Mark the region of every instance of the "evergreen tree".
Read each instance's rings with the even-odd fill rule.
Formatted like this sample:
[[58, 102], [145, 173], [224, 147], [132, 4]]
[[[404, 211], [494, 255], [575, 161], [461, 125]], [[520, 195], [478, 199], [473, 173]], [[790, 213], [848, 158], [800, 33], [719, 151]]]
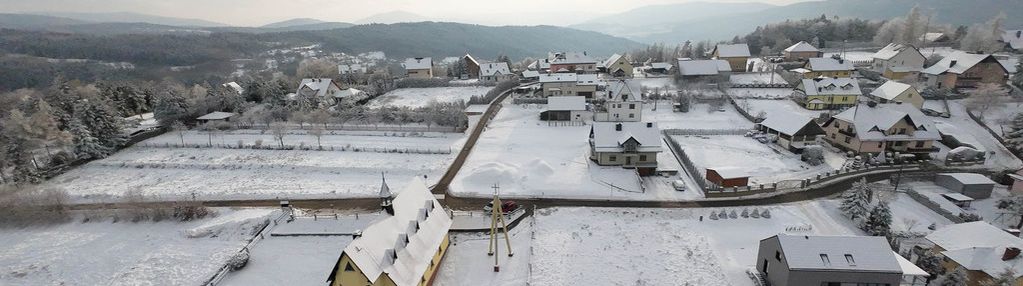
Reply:
[[80, 158], [101, 158], [109, 155], [112, 151], [112, 149], [102, 145], [97, 138], [93, 137], [89, 129], [79, 121], [76, 120], [71, 123], [70, 132], [73, 137], [73, 152]]
[[1004, 134], [1004, 137], [1009, 149], [1013, 151], [1018, 154], [1023, 154], [1023, 112], [1021, 112], [1016, 114], [1010, 124], [1009, 131]]
[[1012, 84], [1019, 88], [1023, 89], [1023, 72], [1019, 72], [1023, 70], [1023, 61], [1022, 61], [1018, 63], [1017, 64], [1016, 69], [1018, 72], [1012, 76], [1011, 80]]
[[891, 231], [892, 215], [889, 206], [884, 202], [880, 202], [871, 210], [869, 215], [864, 222], [863, 229], [869, 234], [873, 236], [885, 236], [889, 235]]
[[1016, 285], [1015, 281], [1017, 276], [1013, 270], [1007, 267], [1002, 273], [1001, 271], [998, 275], [986, 280], [981, 282], [981, 285], [986, 286], [1012, 286]]
[[861, 179], [861, 180], [853, 184], [853, 188], [841, 195], [842, 201], [839, 209], [851, 219], [856, 220], [864, 218], [868, 215], [869, 207], [869, 187], [865, 179]]
[[942, 264], [941, 258], [936, 255], [928, 249], [924, 249], [926, 250], [919, 251], [917, 260], [915, 264], [917, 266], [929, 274], [925, 282], [928, 283], [936, 277], [944, 273], [945, 269]]

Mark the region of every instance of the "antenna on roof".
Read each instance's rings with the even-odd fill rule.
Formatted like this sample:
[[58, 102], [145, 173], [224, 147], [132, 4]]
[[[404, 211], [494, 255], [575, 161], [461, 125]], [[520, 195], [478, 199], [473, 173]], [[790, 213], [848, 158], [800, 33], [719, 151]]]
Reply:
[[502, 202], [499, 198], [499, 186], [496, 182], [492, 187], [494, 190], [494, 194], [492, 202], [490, 236], [488, 251], [488, 256], [494, 256], [494, 272], [500, 272], [499, 259], [496, 254], [499, 250], [497, 245], [498, 243], [498, 223], [500, 223], [500, 230], [503, 231], [509, 257], [513, 257], [513, 254], [508, 233]]

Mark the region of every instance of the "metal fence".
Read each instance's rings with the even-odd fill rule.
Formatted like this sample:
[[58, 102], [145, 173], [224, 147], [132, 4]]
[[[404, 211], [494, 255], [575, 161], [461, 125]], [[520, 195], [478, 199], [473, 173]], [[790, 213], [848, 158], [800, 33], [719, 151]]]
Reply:
[[[271, 220], [268, 220], [266, 225], [250, 239], [242, 249], [238, 251], [238, 254], [247, 253], [257, 242], [262, 240], [273, 228], [279, 224], [281, 220], [291, 215], [292, 211], [289, 207], [281, 210], [280, 215]], [[232, 270], [230, 264], [225, 264], [203, 285], [210, 286], [214, 286], [220, 284], [227, 275]]]
[[514, 98], [512, 101], [513, 104], [548, 104], [548, 99], [546, 98]]
[[[453, 127], [451, 126], [434, 126], [412, 125], [383, 125], [361, 124], [327, 124], [323, 126], [325, 130], [348, 131], [374, 131], [397, 132], [432, 132], [455, 133], [462, 133], [468, 128], [464, 126]], [[233, 125], [239, 129], [267, 129], [268, 125], [256, 124], [249, 124], [239, 123]], [[303, 125], [295, 124], [289, 124], [289, 127], [297, 128], [294, 130], [301, 130], [305, 129]], [[310, 126], [313, 124], [304, 124]]]
[[212, 144], [183, 144], [164, 142], [166, 143], [155, 143], [141, 142], [135, 146], [151, 148], [184, 148], [207, 149], [241, 149], [264, 150], [275, 150], [330, 151], [362, 152], [385, 153], [414, 154], [451, 154], [453, 149], [449, 148], [442, 149], [420, 148], [396, 147], [371, 147], [344, 145], [345, 146], [329, 145], [316, 146], [306, 145], [288, 145], [270, 144], [266, 145], [244, 144], [243, 145], [214, 143]]
[[682, 164], [685, 172], [698, 184], [702, 191], [706, 194], [710, 184], [704, 179], [705, 177], [704, 173], [699, 170], [691, 160], [677, 141], [669, 135], [668, 130], [664, 130], [665, 138], [668, 146], [681, 164]]
[[731, 135], [744, 135], [750, 130], [742, 129], [665, 129], [661, 131], [666, 135], [693, 135], [708, 136]]

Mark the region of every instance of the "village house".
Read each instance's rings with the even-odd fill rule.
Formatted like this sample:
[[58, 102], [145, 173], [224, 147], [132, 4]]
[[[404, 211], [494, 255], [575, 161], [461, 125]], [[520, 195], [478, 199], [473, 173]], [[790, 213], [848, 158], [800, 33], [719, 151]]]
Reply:
[[934, 244], [931, 250], [934, 254], [942, 257], [942, 264], [947, 271], [953, 271], [959, 268], [966, 269], [966, 286], [976, 286], [985, 285], [984, 282], [1005, 272], [1007, 269], [1013, 271], [1015, 278], [1013, 285], [1023, 285], [1023, 257], [1019, 256], [1023, 241], [1018, 237], [983, 221], [947, 225], [926, 236], [926, 240]]
[[606, 166], [621, 166], [625, 168], [636, 169], [640, 176], [655, 175], [657, 164], [657, 154], [662, 151], [662, 145], [660, 131], [655, 122], [594, 122], [591, 128], [590, 137], [590, 159], [599, 165]]
[[1001, 36], [1001, 42], [1005, 43], [1008, 48], [1018, 51], [1023, 51], [1023, 30], [1005, 30]]
[[934, 182], [935, 184], [944, 188], [963, 195], [973, 199], [983, 199], [990, 198], [996, 183], [985, 175], [974, 173], [940, 173], [935, 175]]
[[525, 70], [521, 72], [520, 79], [522, 81], [538, 81], [540, 76], [540, 73], [536, 71], [530, 70]]
[[810, 117], [799, 115], [798, 113], [780, 112], [772, 112], [761, 122], [756, 125], [757, 130], [777, 137], [777, 144], [782, 147], [793, 152], [798, 153], [807, 145], [815, 145], [818, 136], [822, 136], [826, 134], [824, 130]]
[[686, 60], [678, 60], [678, 69], [679, 75], [684, 81], [691, 82], [723, 82], [728, 80], [732, 72], [732, 68], [726, 60]]
[[366, 65], [360, 64], [339, 64], [338, 66], [339, 74], [343, 75], [356, 74], [363, 74], [367, 73], [368, 69]]
[[937, 32], [928, 32], [921, 35], [918, 40], [924, 43], [945, 43], [951, 40], [945, 33]]
[[338, 83], [329, 78], [307, 78], [302, 80], [298, 88], [293, 96], [289, 96], [290, 99], [301, 98], [316, 98], [320, 103], [330, 105], [336, 104], [341, 98], [340, 96], [341, 88]]
[[889, 79], [897, 80], [909, 77], [913, 78], [917, 77], [920, 71], [923, 70], [926, 58], [915, 46], [891, 43], [872, 55], [873, 61], [872, 70]]
[[911, 154], [926, 158], [931, 153], [938, 151], [933, 142], [941, 139], [937, 128], [933, 122], [918, 109], [908, 104], [878, 104], [871, 102], [867, 104], [861, 104], [846, 110], [834, 116], [822, 125], [827, 134], [825, 138], [832, 146], [860, 154], [869, 154], [874, 155], [884, 152], [898, 152], [904, 154]]
[[540, 113], [540, 120], [549, 121], [576, 121], [581, 122], [586, 121], [593, 116], [587, 105], [585, 97], [579, 96], [557, 96], [548, 98], [547, 110]]
[[206, 114], [195, 119], [200, 123], [205, 124], [209, 123], [226, 122], [230, 122], [231, 118], [235, 117], [238, 114], [229, 112], [221, 112], [219, 111]]
[[510, 70], [508, 64], [505, 62], [499, 62], [495, 63], [484, 63], [479, 66], [479, 80], [483, 82], [497, 82], [506, 80], [511, 79], [513, 75]]
[[652, 74], [666, 75], [671, 73], [673, 69], [673, 65], [671, 63], [663, 62], [652, 62], [649, 66], [645, 71]]
[[811, 58], [819, 58], [823, 56], [823, 52], [818, 49], [812, 45], [804, 41], [799, 42], [787, 48], [783, 52], [783, 54], [785, 61], [805, 61]]
[[543, 97], [560, 96], [583, 96], [587, 98], [592, 98], [596, 91], [599, 82], [596, 74], [553, 73], [555, 74], [541, 74], [539, 78], [541, 85]]
[[432, 59], [428, 57], [422, 58], [416, 57], [418, 58], [408, 58], [402, 65], [406, 71], [406, 76], [409, 78], [430, 78], [434, 77], [433, 70], [433, 63]]
[[598, 98], [598, 102], [603, 101], [602, 104], [598, 104], [598, 109], [593, 116], [595, 121], [626, 122], [635, 122], [642, 121], [642, 116], [643, 104], [640, 87], [637, 83], [631, 80], [616, 80], [610, 82], [605, 89], [603, 98]]
[[756, 268], [768, 285], [777, 286], [800, 286], [869, 285], [885, 286], [914, 285], [914, 280], [921, 284], [929, 274], [891, 250], [891, 246], [884, 237], [868, 236], [831, 236], [779, 234], [760, 240], [756, 261]]
[[[536, 71], [540, 73], [546, 73], [550, 72], [550, 66], [551, 58], [542, 58], [536, 60], [525, 67], [529, 70]], [[549, 57], [553, 57], [553, 54], [549, 54]]]
[[889, 80], [876, 89], [869, 93], [868, 97], [880, 103], [896, 103], [898, 102], [910, 104], [918, 109], [923, 109], [924, 99], [917, 90], [916, 88], [908, 84], [897, 82], [893, 80]]
[[465, 64], [465, 75], [457, 75], [461, 77], [464, 76], [464, 79], [477, 79], [481, 77], [480, 71], [481, 69], [481, 62], [477, 60], [469, 54], [467, 54], [462, 57], [462, 60]]
[[630, 60], [626, 56], [619, 54], [614, 54], [602, 63], [600, 67], [599, 66], [600, 71], [608, 74], [615, 78], [629, 78], [633, 77], [634, 67]]
[[958, 51], [947, 56], [937, 63], [924, 69], [922, 73], [925, 78], [928, 86], [940, 89], [963, 88], [976, 88], [979, 84], [984, 83], [1005, 84], [1008, 79], [1008, 70], [990, 54], [976, 54]]
[[597, 61], [591, 57], [585, 52], [561, 52], [557, 53], [549, 54], [549, 64], [550, 62], [549, 72], [558, 73], [569, 73], [588, 74], [597, 73]]
[[386, 184], [381, 186], [382, 208], [384, 217], [353, 235], [354, 239], [343, 250], [327, 280], [328, 285], [337, 286], [391, 285], [398, 286], [422, 286], [431, 284], [449, 246], [449, 231], [452, 221], [446, 212], [430, 191], [423, 179], [417, 176], [398, 195], [392, 195]]
[[816, 78], [812, 79], [803, 79], [800, 84], [796, 87], [794, 99], [807, 109], [812, 110], [839, 109], [847, 107], [854, 106], [862, 92], [856, 79], [850, 78]]
[[831, 78], [835, 77], [844, 78], [851, 78], [854, 70], [852, 63], [843, 59], [827, 58], [810, 58], [803, 68], [808, 72], [803, 73], [804, 79], [811, 79], [819, 77], [826, 77]]
[[239, 94], [243, 94], [245, 90], [244, 89], [241, 85], [236, 82], [232, 81], [221, 85], [224, 87], [229, 88], [233, 91]]
[[747, 62], [751, 55], [747, 44], [720, 44], [715, 46], [711, 53], [713, 59], [718, 59], [727, 61], [730, 67], [732, 72], [743, 72], [747, 71]]

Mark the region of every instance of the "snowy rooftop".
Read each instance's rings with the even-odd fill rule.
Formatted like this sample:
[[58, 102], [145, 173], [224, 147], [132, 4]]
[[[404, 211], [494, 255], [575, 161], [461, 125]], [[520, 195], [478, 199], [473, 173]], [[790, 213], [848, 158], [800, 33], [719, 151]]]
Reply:
[[480, 65], [480, 75], [507, 75], [511, 73], [509, 68], [506, 62], [498, 62], [496, 63], [484, 63]]
[[948, 73], [961, 74], [965, 72], [974, 66], [992, 56], [989, 54], [974, 54], [961, 51], [957, 51], [948, 55], [937, 63], [929, 67], [925, 68], [922, 72], [927, 74], [938, 75], [948, 72]]
[[881, 49], [871, 57], [875, 59], [888, 60], [894, 57], [903, 52], [913, 52], [920, 53], [915, 47], [907, 45], [891, 43]]
[[783, 253], [790, 269], [839, 270], [848, 270], [869, 272], [902, 273], [902, 268], [891, 249], [889, 244], [883, 237], [863, 236], [812, 236], [779, 234], [777, 237]]
[[651, 68], [658, 69], [672, 70], [672, 66], [670, 63], [664, 62], [655, 62], [650, 64]]
[[661, 141], [660, 130], [655, 122], [594, 122], [592, 126], [592, 141], [597, 152], [621, 152], [623, 147], [622, 144], [631, 139], [635, 139], [639, 144], [637, 151], [642, 152], [661, 152]]
[[551, 59], [550, 64], [581, 64], [594, 63], [598, 62], [585, 53], [575, 52], [565, 52], [559, 53], [551, 54], [550, 59]]
[[216, 111], [218, 112], [214, 112], [195, 118], [198, 120], [223, 120], [232, 117], [236, 115], [235, 113], [227, 112], [222, 112]]
[[810, 44], [804, 41], [800, 41], [800, 42], [793, 45], [785, 49], [784, 51], [789, 52], [815, 52], [819, 51], [817, 48]]
[[229, 82], [222, 85], [225, 87], [226, 87], [230, 88], [236, 92], [240, 94], [244, 92], [244, 89], [236, 82]]
[[447, 234], [452, 222], [444, 210], [429, 191], [426, 183], [418, 175], [402, 191], [397, 194], [393, 201], [394, 215], [385, 218], [369, 226], [362, 232], [362, 236], [352, 242], [343, 250], [370, 281], [378, 281], [381, 275], [388, 275], [395, 284], [401, 286], [417, 285], [430, 263], [436, 251]]
[[891, 80], [889, 80], [873, 91], [870, 94], [879, 98], [887, 99], [888, 100], [892, 100], [899, 95], [903, 93], [907, 90], [914, 87], [910, 85]]
[[432, 59], [433, 58], [427, 57], [423, 58], [410, 58], [406, 59], [404, 63], [402, 64], [405, 69], [410, 70], [427, 69], [431, 69], [433, 64]]
[[358, 96], [363, 94], [363, 91], [353, 88], [349, 88], [341, 91], [335, 95], [335, 97], [340, 98], [353, 97]]
[[562, 111], [571, 110], [571, 111], [586, 110], [586, 106], [585, 97], [581, 96], [557, 96], [553, 97], [549, 97], [548, 102], [547, 109], [550, 110]]
[[857, 80], [850, 78], [822, 78], [808, 79], [803, 79], [801, 86], [805, 94], [809, 96], [818, 95], [844, 95], [857, 96], [862, 95], [862, 93]]
[[[607, 91], [609, 92], [609, 96], [608, 100], [615, 101], [633, 101], [640, 100], [641, 86], [636, 80], [614, 80], [608, 83]], [[625, 99], [622, 98], [623, 95], [627, 95]]]
[[989, 178], [983, 175], [974, 173], [941, 173], [937, 175], [947, 176], [953, 178], [957, 181], [964, 184], [992, 184], [996, 183]]
[[720, 44], [715, 47], [714, 53], [715, 51], [718, 57], [750, 57], [751, 53], [747, 44]]
[[937, 41], [945, 37], [945, 33], [935, 32], [927, 32], [929, 33], [924, 33], [919, 39], [924, 41], [927, 42], [932, 42]]
[[722, 72], [726, 72], [731, 70], [727, 61], [721, 60], [683, 60], [678, 62], [679, 64], [679, 71], [681, 75], [688, 76], [711, 75], [716, 75]]
[[302, 80], [296, 93], [302, 93], [308, 95], [308, 93], [303, 93], [302, 90], [309, 90], [315, 93], [315, 97], [321, 97], [326, 96], [330, 86], [334, 84], [331, 78], [306, 78]]
[[616, 62], [623, 58], [624, 56], [625, 55], [617, 54], [618, 53], [614, 54], [606, 60], [601, 64], [603, 67], [608, 68]]
[[[911, 104], [879, 104], [873, 108], [862, 104], [845, 110], [833, 118], [852, 123], [855, 129], [857, 138], [866, 141], [877, 141], [881, 140], [896, 141], [927, 140], [937, 140], [941, 138], [937, 128], [931, 120]], [[918, 128], [911, 134], [888, 134], [884, 132], [904, 119], [908, 119], [913, 126]]]
[[528, 70], [522, 72], [522, 76], [525, 78], [538, 78], [540, 75], [540, 73], [536, 71]]
[[1001, 37], [1002, 41], [1010, 45], [1011, 49], [1023, 50], [1023, 30], [1007, 30], [1003, 32]]
[[806, 68], [807, 68], [813, 71], [850, 71], [855, 70], [851, 62], [847, 60], [842, 59], [824, 58], [810, 58], [807, 64]]
[[926, 236], [926, 239], [938, 246], [946, 250], [953, 250], [978, 247], [988, 247], [1011, 246], [1023, 247], [1023, 240], [1015, 236], [984, 221], [973, 222], [949, 225], [939, 229]]
[[753, 176], [750, 172], [743, 168], [739, 167], [710, 167], [706, 170], [712, 170], [716, 172], [720, 176], [724, 179], [743, 178]]
[[813, 118], [798, 113], [790, 112], [771, 112], [764, 121], [760, 123], [762, 125], [788, 135], [794, 134], [807, 125], [813, 123]]

